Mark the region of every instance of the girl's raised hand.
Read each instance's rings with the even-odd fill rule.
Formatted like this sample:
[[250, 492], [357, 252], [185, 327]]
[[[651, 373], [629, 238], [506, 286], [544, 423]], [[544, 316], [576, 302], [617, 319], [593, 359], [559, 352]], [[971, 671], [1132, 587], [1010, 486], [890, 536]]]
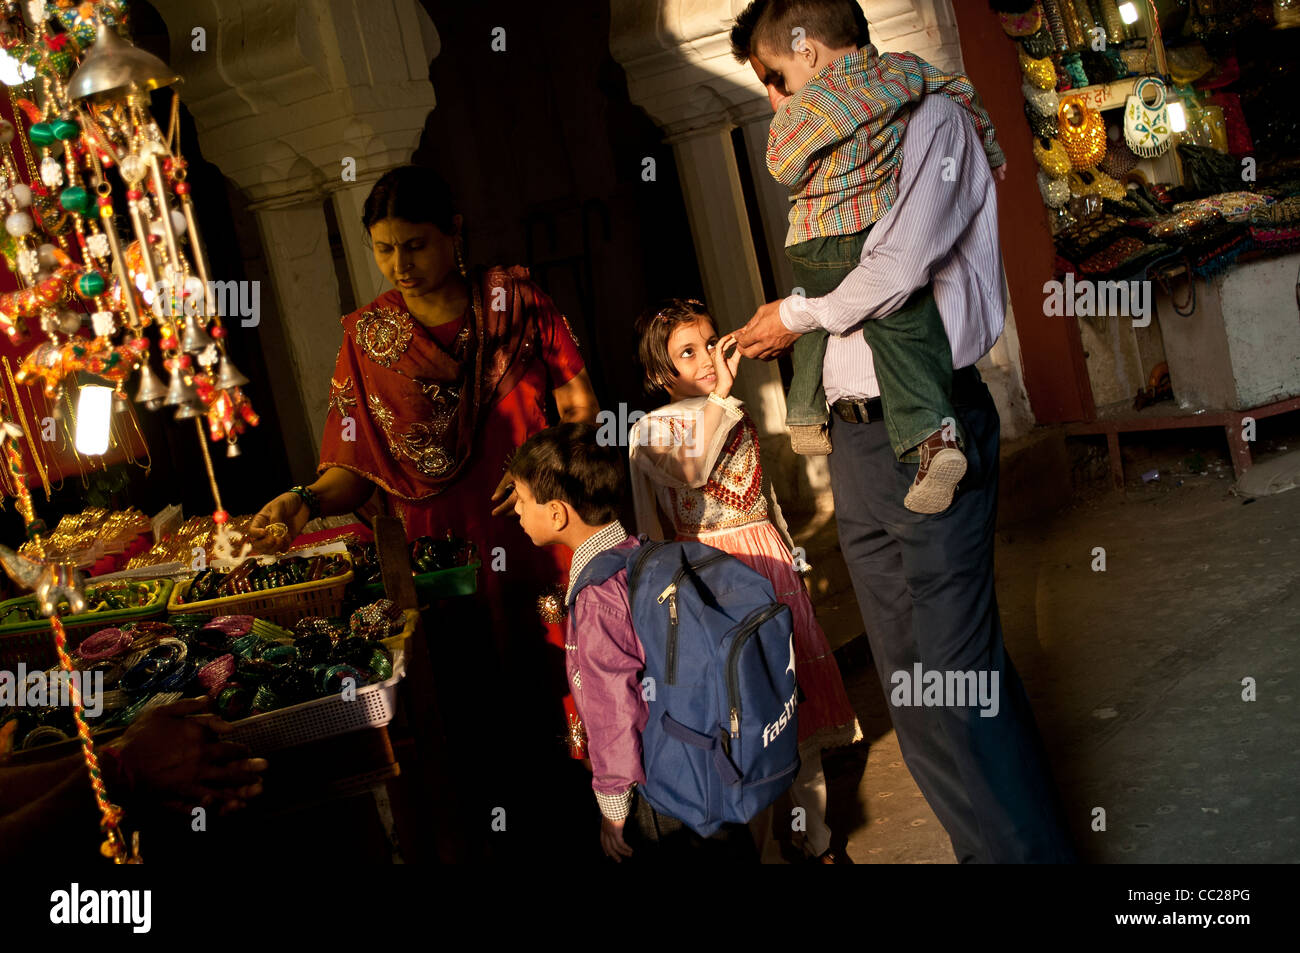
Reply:
[[728, 397], [734, 384], [742, 357], [738, 343], [734, 334], [729, 333], [719, 338], [715, 345], [714, 358], [715, 371], [717, 378], [713, 393], [722, 398]]

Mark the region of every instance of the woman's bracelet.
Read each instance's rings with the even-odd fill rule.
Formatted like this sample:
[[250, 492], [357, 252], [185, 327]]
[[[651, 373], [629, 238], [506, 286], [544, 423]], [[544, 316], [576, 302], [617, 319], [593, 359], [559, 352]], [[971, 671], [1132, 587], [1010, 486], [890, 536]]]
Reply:
[[321, 515], [321, 504], [318, 495], [308, 487], [299, 485], [290, 488], [289, 492], [299, 496], [308, 507], [310, 519], [313, 520], [318, 519]]

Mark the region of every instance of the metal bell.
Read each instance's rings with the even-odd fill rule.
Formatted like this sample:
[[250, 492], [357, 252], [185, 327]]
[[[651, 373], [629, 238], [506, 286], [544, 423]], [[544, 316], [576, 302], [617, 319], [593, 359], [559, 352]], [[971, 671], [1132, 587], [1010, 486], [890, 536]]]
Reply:
[[140, 382], [134, 400], [154, 409], [151, 405], [156, 401], [160, 403], [168, 394], [168, 390], [153, 372], [149, 361], [143, 360], [140, 367]]
[[200, 411], [196, 403], [191, 402], [181, 403], [173, 418], [178, 421], [189, 419], [199, 416]]
[[233, 440], [228, 443], [227, 452], [227, 457], [232, 458], [240, 456], [242, 452], [237, 443], [236, 444]]
[[114, 28], [101, 19], [98, 25], [95, 39], [69, 82], [67, 89], [69, 98], [102, 101], [122, 98], [132, 86], [148, 91], [177, 82], [181, 77], [157, 57], [133, 45], [121, 37]]
[[190, 353], [197, 353], [214, 344], [213, 340], [204, 328], [199, 322], [197, 315], [190, 314], [186, 316], [181, 342], [181, 350]]
[[214, 387], [223, 390], [246, 385], [249, 381], [233, 364], [224, 353], [220, 360], [218, 372]]
[[173, 371], [164, 402], [165, 406], [175, 406], [195, 403], [197, 399], [197, 391], [193, 384], [185, 382], [183, 370]]

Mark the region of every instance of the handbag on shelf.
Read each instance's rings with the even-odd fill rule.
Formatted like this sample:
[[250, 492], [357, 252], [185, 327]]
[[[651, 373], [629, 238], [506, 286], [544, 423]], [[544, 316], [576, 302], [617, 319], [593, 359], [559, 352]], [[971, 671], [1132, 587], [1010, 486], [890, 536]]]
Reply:
[[1118, 126], [1110, 125], [1108, 129], [1108, 143], [1106, 155], [1098, 165], [1100, 170], [1116, 178], [1122, 178], [1134, 169], [1138, 163], [1139, 159], [1128, 147]]
[[1033, 86], [1025, 79], [1022, 83], [1021, 90], [1029, 107], [1038, 115], [1056, 118], [1060, 102], [1059, 96], [1055, 89], [1039, 89]]
[[1044, 115], [1036, 113], [1027, 101], [1024, 105], [1024, 110], [1027, 121], [1034, 137], [1054, 139], [1059, 135], [1059, 126], [1055, 113]]
[[1122, 201], [1128, 196], [1124, 186], [1097, 168], [1087, 170], [1077, 171], [1069, 176], [1070, 191], [1073, 195], [1080, 196], [1096, 195], [1112, 201]]
[[1095, 167], [1106, 155], [1107, 143], [1105, 123], [1100, 113], [1087, 105], [1081, 96], [1068, 96], [1062, 98], [1058, 108], [1059, 138], [1076, 170], [1086, 170]]
[[1054, 63], [1050, 57], [1038, 59], [1030, 57], [1023, 51], [1019, 53], [1019, 64], [1026, 81], [1033, 87], [1043, 90], [1054, 89], [1056, 85], [1056, 71]]
[[1000, 12], [999, 16], [1002, 28], [1007, 35], [1016, 38], [1028, 36], [1038, 31], [1042, 25], [1042, 11], [1035, 2], [1026, 10], [1022, 12]]
[[1037, 173], [1037, 180], [1044, 203], [1049, 208], [1060, 208], [1066, 205], [1071, 197], [1070, 181], [1066, 178], [1052, 178], [1040, 169]]
[[[1127, 97], [1124, 114], [1124, 136], [1127, 146], [1134, 154], [1147, 158], [1154, 158], [1164, 154], [1170, 148], [1171, 130], [1167, 102], [1167, 93], [1164, 83], [1156, 77], [1146, 77], [1138, 81], [1132, 94]], [[1155, 101], [1148, 104], [1146, 96], [1149, 91], [1155, 94]]]
[[1173, 207], [1172, 213], [1191, 212], [1195, 213], [1204, 210], [1211, 210], [1218, 213], [1226, 221], [1233, 223], [1244, 222], [1252, 218], [1253, 214], [1275, 203], [1271, 196], [1240, 190], [1235, 192], [1222, 193], [1178, 204]]
[[1149, 229], [1149, 233], [1152, 238], [1163, 241], [1172, 241], [1182, 244], [1189, 244], [1196, 241], [1198, 235], [1206, 233], [1219, 224], [1223, 224], [1223, 218], [1216, 209], [1203, 206], [1186, 207], [1162, 219]]
[[1042, 170], [1049, 176], [1053, 178], [1063, 178], [1069, 174], [1072, 168], [1072, 162], [1066, 150], [1059, 140], [1040, 137], [1033, 142], [1033, 155]]
[[1029, 56], [1035, 58], [1050, 58], [1056, 50], [1050, 31], [1043, 25], [1033, 33], [1019, 38], [1020, 48]]

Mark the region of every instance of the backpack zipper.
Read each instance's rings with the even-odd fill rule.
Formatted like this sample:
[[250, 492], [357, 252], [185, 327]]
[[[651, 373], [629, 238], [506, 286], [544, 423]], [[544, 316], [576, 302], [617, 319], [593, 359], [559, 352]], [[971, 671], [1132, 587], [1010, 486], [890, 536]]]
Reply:
[[732, 739], [739, 737], [741, 709], [738, 673], [736, 664], [740, 650], [751, 635], [767, 621], [777, 615], [785, 607], [783, 603], [777, 602], [764, 608], [755, 611], [741, 623], [739, 630], [729, 652], [727, 673], [730, 710], [730, 730]]
[[666, 672], [665, 683], [670, 685], [676, 682], [678, 628], [679, 619], [676, 598], [678, 584], [687, 571], [695, 572], [709, 565], [728, 558], [728, 553], [719, 553], [692, 564], [688, 564], [678, 569], [669, 585], [658, 596], [657, 602], [661, 605], [667, 600], [669, 615], [669, 630], [666, 649]]

